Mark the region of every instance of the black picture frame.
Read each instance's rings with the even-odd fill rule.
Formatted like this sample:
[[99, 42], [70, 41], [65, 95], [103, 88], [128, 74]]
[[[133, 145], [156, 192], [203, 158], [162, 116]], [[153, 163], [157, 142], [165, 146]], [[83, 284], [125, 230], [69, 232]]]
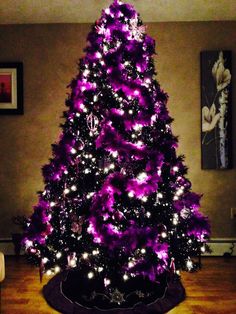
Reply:
[[23, 97], [23, 62], [0, 62], [0, 115], [20, 115], [24, 114]]
[[232, 162], [232, 52], [228, 50], [210, 50], [200, 52], [201, 74], [201, 169], [209, 170], [212, 169], [219, 170], [230, 169], [233, 167]]

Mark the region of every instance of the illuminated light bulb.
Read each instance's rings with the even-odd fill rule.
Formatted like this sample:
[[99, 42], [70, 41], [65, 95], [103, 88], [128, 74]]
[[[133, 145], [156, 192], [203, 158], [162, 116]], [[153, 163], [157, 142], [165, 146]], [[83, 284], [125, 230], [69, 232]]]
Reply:
[[192, 240], [190, 238], [188, 242], [191, 243], [192, 243]]
[[67, 187], [64, 191], [64, 194], [68, 194], [70, 191]]
[[60, 267], [58, 266], [56, 266], [54, 270], [55, 270], [55, 273], [59, 273], [60, 271]]
[[87, 69], [85, 69], [83, 74], [84, 74], [85, 77], [89, 75], [88, 74], [91, 72]]
[[180, 169], [176, 166], [174, 166], [173, 169], [174, 172], [176, 172]]
[[93, 195], [95, 193], [88, 193], [86, 197], [88, 198], [86, 199], [90, 199]]
[[140, 72], [141, 72], [141, 67], [139, 66], [137, 66], [137, 71]]
[[138, 131], [142, 129], [142, 125], [141, 124], [137, 124], [132, 128], [136, 131]]
[[178, 189], [176, 193], [179, 197], [181, 194], [183, 194], [183, 190], [182, 189]]
[[[83, 110], [85, 107], [85, 105], [84, 104], [80, 104], [80, 108]], [[84, 89], [85, 91], [85, 88]]]
[[84, 107], [83, 112], [88, 112], [88, 110], [89, 109], [85, 108]]
[[57, 252], [56, 257], [58, 259], [60, 259], [62, 255], [62, 253], [61, 252]]
[[159, 198], [163, 198], [163, 194], [161, 193], [157, 193], [157, 197]]
[[142, 141], [139, 141], [135, 144], [138, 144], [136, 145], [140, 147], [144, 144], [143, 143]]
[[78, 117], [80, 117], [80, 113], [77, 112], [76, 115]]
[[93, 98], [93, 101], [96, 102], [97, 102], [98, 98], [98, 96], [96, 94]]
[[174, 200], [178, 200], [179, 198], [176, 194], [173, 199]]
[[86, 252], [82, 254], [82, 258], [85, 259], [87, 259], [89, 255], [87, 252]]
[[93, 272], [89, 272], [88, 274], [88, 278], [91, 279], [94, 277], [94, 273]]
[[139, 95], [139, 91], [137, 90], [135, 90], [134, 93], [135, 96], [138, 96]]
[[129, 262], [128, 265], [129, 269], [130, 268], [134, 267], [134, 263], [133, 262]]
[[104, 173], [108, 173], [109, 171], [109, 170], [106, 166], [104, 169]]
[[50, 276], [52, 273], [52, 271], [51, 270], [47, 270], [46, 275]]
[[148, 198], [145, 196], [144, 196], [140, 199], [144, 202], [147, 202]]
[[50, 202], [50, 207], [54, 207], [56, 203], [54, 202]]
[[90, 154], [87, 156], [91, 159], [93, 157], [92, 154]]
[[89, 168], [85, 169], [84, 173], [85, 171], [85, 174], [87, 174], [91, 171], [88, 169]]
[[71, 188], [72, 191], [76, 191], [77, 189], [77, 188], [74, 184]]
[[133, 114], [133, 110], [129, 109], [131, 110], [128, 110], [129, 115], [130, 114]]
[[102, 56], [103, 55], [99, 52], [96, 52], [96, 57], [100, 59]]
[[134, 197], [134, 193], [133, 192], [129, 192], [128, 195], [131, 199], [132, 198]]
[[134, 134], [131, 135], [132, 138], [136, 138], [136, 135]]
[[101, 238], [97, 237], [95, 237], [94, 240], [95, 243], [101, 243]]
[[92, 158], [92, 162], [95, 162], [96, 160], [96, 158]]
[[137, 176], [138, 180], [142, 181], [146, 179], [147, 177], [147, 173], [143, 172], [141, 173]]
[[72, 154], [76, 154], [77, 151], [75, 150], [77, 149], [71, 148], [71, 152]]
[[110, 285], [111, 282], [110, 279], [106, 278], [104, 278], [104, 283], [105, 287], [109, 285]]
[[107, 8], [106, 7], [105, 12], [108, 16], [110, 14], [110, 10], [111, 9]]
[[105, 62], [103, 61], [99, 62], [102, 64], [100, 65], [105, 65]]
[[129, 63], [130, 62], [126, 61], [124, 63], [125, 66], [129, 65]]
[[178, 223], [178, 221], [175, 217], [173, 220], [173, 225], [177, 225]]
[[44, 257], [42, 260], [43, 264], [44, 264], [48, 262], [48, 258]]
[[76, 267], [76, 259], [72, 259], [70, 262], [70, 266], [72, 267]]
[[114, 164], [110, 164], [109, 168], [112, 169], [116, 168], [115, 167], [115, 165]]
[[178, 270], [176, 270], [176, 274], [179, 275], [180, 275], [180, 271]]
[[201, 252], [204, 253], [205, 253], [206, 249], [205, 250], [205, 246], [202, 246], [201, 248]]
[[103, 267], [98, 267], [98, 272], [102, 272], [103, 271]]
[[66, 170], [65, 169], [64, 174], [68, 174], [68, 171]]
[[162, 232], [161, 234], [162, 238], [166, 238], [167, 237], [167, 233], [166, 232]]
[[127, 281], [129, 278], [130, 277], [126, 274], [124, 274], [123, 277], [124, 281]]
[[145, 81], [147, 84], [150, 84], [151, 82], [150, 78], [146, 78]]
[[118, 152], [116, 151], [114, 152], [112, 152], [112, 155], [115, 159], [118, 155]]
[[145, 254], [146, 253], [146, 249], [142, 248], [141, 251], [142, 254]]
[[95, 250], [93, 250], [92, 253], [94, 255], [98, 255], [99, 254], [99, 250], [97, 249]]

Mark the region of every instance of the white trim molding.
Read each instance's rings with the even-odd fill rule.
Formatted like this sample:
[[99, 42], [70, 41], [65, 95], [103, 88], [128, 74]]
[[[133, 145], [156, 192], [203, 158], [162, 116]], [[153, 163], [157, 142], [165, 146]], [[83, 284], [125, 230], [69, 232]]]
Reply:
[[207, 253], [202, 256], [222, 256], [226, 253], [228, 253], [233, 256], [236, 256], [236, 238], [211, 238], [208, 244], [212, 251], [211, 255]]

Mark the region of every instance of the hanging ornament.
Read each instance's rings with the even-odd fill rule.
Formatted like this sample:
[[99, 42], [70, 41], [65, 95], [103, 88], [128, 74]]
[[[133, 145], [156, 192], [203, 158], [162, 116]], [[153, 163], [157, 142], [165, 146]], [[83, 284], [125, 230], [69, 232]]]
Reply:
[[78, 215], [72, 214], [71, 217], [72, 222], [71, 225], [71, 231], [80, 235], [82, 233], [82, 229], [84, 222], [84, 218], [83, 216], [79, 217], [76, 216]]
[[194, 268], [192, 260], [190, 258], [189, 256], [186, 262], [186, 266], [189, 272], [190, 271], [193, 269], [193, 266]]
[[87, 117], [87, 125], [89, 129], [92, 133], [95, 133], [96, 132], [98, 127], [99, 121], [98, 117], [96, 116], [92, 113]]
[[185, 207], [180, 211], [180, 215], [183, 219], [187, 219], [191, 214], [191, 209]]
[[75, 233], [81, 234], [82, 230], [82, 226], [77, 223], [78, 222], [73, 222], [71, 226], [71, 231]]
[[80, 138], [77, 143], [77, 146], [79, 150], [83, 150], [83, 149], [85, 145], [84, 143]]
[[142, 25], [138, 26], [138, 19], [137, 17], [133, 19], [131, 19], [130, 24], [130, 29], [132, 34], [132, 38], [136, 39], [134, 40], [142, 41], [144, 35], [146, 31], [146, 26]]
[[75, 252], [71, 253], [71, 254], [67, 256], [68, 266], [70, 267], [74, 267], [72, 268], [76, 267], [77, 260], [76, 253]]
[[171, 273], [175, 274], [176, 270], [175, 265], [175, 259], [173, 258], [171, 258], [170, 267]]

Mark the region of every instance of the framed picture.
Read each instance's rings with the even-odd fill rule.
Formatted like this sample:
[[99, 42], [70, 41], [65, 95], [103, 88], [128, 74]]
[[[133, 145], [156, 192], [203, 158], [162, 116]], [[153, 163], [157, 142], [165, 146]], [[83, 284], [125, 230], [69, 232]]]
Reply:
[[23, 114], [23, 63], [0, 63], [0, 114], [4, 115], [9, 114]]
[[231, 51], [225, 51], [219, 50], [217, 51], [205, 51], [201, 52], [201, 157], [202, 169], [227, 169], [232, 168], [232, 146], [231, 113], [232, 91], [231, 55]]

